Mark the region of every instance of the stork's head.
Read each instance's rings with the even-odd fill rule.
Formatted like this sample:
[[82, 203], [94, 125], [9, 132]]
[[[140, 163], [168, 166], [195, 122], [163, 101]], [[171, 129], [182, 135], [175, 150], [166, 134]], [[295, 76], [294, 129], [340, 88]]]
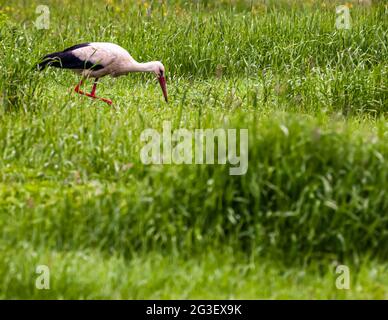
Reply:
[[167, 89], [166, 85], [165, 70], [164, 65], [159, 61], [155, 61], [153, 64], [153, 71], [157, 77], [161, 87], [166, 102], [168, 102]]

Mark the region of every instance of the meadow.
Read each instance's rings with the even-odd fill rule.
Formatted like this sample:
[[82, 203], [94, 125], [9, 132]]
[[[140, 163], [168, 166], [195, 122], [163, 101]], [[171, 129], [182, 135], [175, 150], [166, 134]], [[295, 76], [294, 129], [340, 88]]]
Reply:
[[[350, 30], [336, 30], [336, 6], [343, 4], [339, 1], [262, 1], [258, 0], [188, 1], [120, 1], [116, 0], [72, 1], [0, 0], [0, 298], [5, 299], [170, 299], [232, 298], [237, 299], [356, 299], [365, 298], [388, 299], [388, 123], [388, 9], [385, 1], [373, 1], [370, 5], [348, 0], [352, 21]], [[145, 165], [140, 161], [141, 133], [148, 128], [161, 129], [164, 121], [171, 121], [173, 128], [243, 128], [249, 131], [249, 168], [245, 175], [231, 176], [226, 165]], [[50, 68], [40, 73], [34, 67], [44, 55], [89, 40], [113, 42], [125, 47], [138, 61], [161, 60], [166, 67], [169, 104], [165, 103], [154, 77], [149, 74], [133, 74], [126, 77], [101, 79], [99, 95], [114, 99], [113, 107], [75, 94], [73, 88], [80, 79], [71, 72]], [[50, 269], [50, 290], [40, 290], [35, 287], [37, 265], [47, 265]], [[338, 264], [350, 268], [350, 290], [339, 290], [336, 286]], [[36, 7], [43, 4], [50, 9], [49, 29], [38, 29]]]

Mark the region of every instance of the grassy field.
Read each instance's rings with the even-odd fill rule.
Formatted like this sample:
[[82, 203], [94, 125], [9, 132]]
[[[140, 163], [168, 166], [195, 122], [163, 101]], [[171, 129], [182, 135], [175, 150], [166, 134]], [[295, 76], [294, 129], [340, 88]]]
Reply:
[[[68, 1], [0, 1], [0, 298], [69, 298], [143, 299], [232, 298], [236, 299], [281, 298], [322, 299], [369, 298], [388, 299], [388, 123], [388, 8], [385, 1], [375, 1], [370, 5], [347, 1], [352, 19], [351, 30], [336, 30], [336, 6], [343, 4], [339, 1], [182, 1]], [[140, 161], [141, 133], [149, 127], [162, 131], [163, 121], [169, 120], [175, 128], [226, 128], [249, 129], [249, 169], [245, 175], [231, 176], [226, 165], [145, 165]], [[89, 40], [119, 43], [139, 61], [160, 60], [166, 67], [170, 103], [165, 103], [154, 77], [149, 74], [135, 74], [117, 79], [103, 78], [97, 94], [114, 99], [114, 107], [74, 94], [73, 89], [79, 80], [73, 73], [52, 68], [40, 73], [33, 68], [43, 55]], [[38, 290], [35, 285], [38, 264], [50, 267], [50, 290]], [[50, 23], [48, 30], [36, 28], [36, 7], [41, 4], [49, 5]], [[336, 286], [338, 264], [350, 267], [350, 290], [339, 290]]]

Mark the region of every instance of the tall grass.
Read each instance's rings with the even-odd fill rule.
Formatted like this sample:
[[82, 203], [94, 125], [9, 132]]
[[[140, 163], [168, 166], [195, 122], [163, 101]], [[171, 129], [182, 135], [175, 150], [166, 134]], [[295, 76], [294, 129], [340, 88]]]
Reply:
[[[292, 260], [357, 255], [369, 252], [386, 259], [388, 251], [381, 243], [387, 241], [387, 208], [386, 185], [388, 169], [385, 159], [387, 152], [386, 126], [383, 120], [371, 133], [370, 126], [355, 133], [354, 124], [344, 128], [337, 122], [326, 124], [310, 118], [302, 119], [291, 116], [263, 117], [252, 123], [252, 117], [242, 117], [232, 121], [233, 116], [229, 114], [230, 127], [247, 127], [250, 133], [249, 170], [245, 176], [238, 177], [228, 176], [228, 166], [196, 165], [144, 166], [139, 162], [141, 124], [138, 128], [132, 127], [132, 139], [128, 135], [127, 119], [136, 117], [135, 113], [90, 115], [89, 111], [74, 110], [52, 114], [49, 121], [35, 117], [2, 123], [0, 133], [2, 159], [4, 238], [16, 244], [23, 239], [28, 239], [37, 245], [61, 249], [96, 247], [104, 251], [112, 250], [126, 254], [139, 250], [168, 249], [192, 253], [205, 246], [230, 245], [245, 252], [261, 251]], [[202, 117], [202, 127], [215, 127], [214, 115]], [[147, 124], [161, 130], [161, 118]], [[195, 127], [196, 121], [192, 120], [183, 127]], [[165, 111], [174, 120], [173, 110]]]

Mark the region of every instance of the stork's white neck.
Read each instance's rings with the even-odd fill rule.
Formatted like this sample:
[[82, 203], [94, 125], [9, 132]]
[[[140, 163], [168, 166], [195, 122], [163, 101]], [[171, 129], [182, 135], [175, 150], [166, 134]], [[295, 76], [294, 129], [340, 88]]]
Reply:
[[150, 62], [140, 63], [136, 61], [131, 61], [127, 66], [128, 72], [153, 72], [155, 69], [156, 62], [152, 61]]

